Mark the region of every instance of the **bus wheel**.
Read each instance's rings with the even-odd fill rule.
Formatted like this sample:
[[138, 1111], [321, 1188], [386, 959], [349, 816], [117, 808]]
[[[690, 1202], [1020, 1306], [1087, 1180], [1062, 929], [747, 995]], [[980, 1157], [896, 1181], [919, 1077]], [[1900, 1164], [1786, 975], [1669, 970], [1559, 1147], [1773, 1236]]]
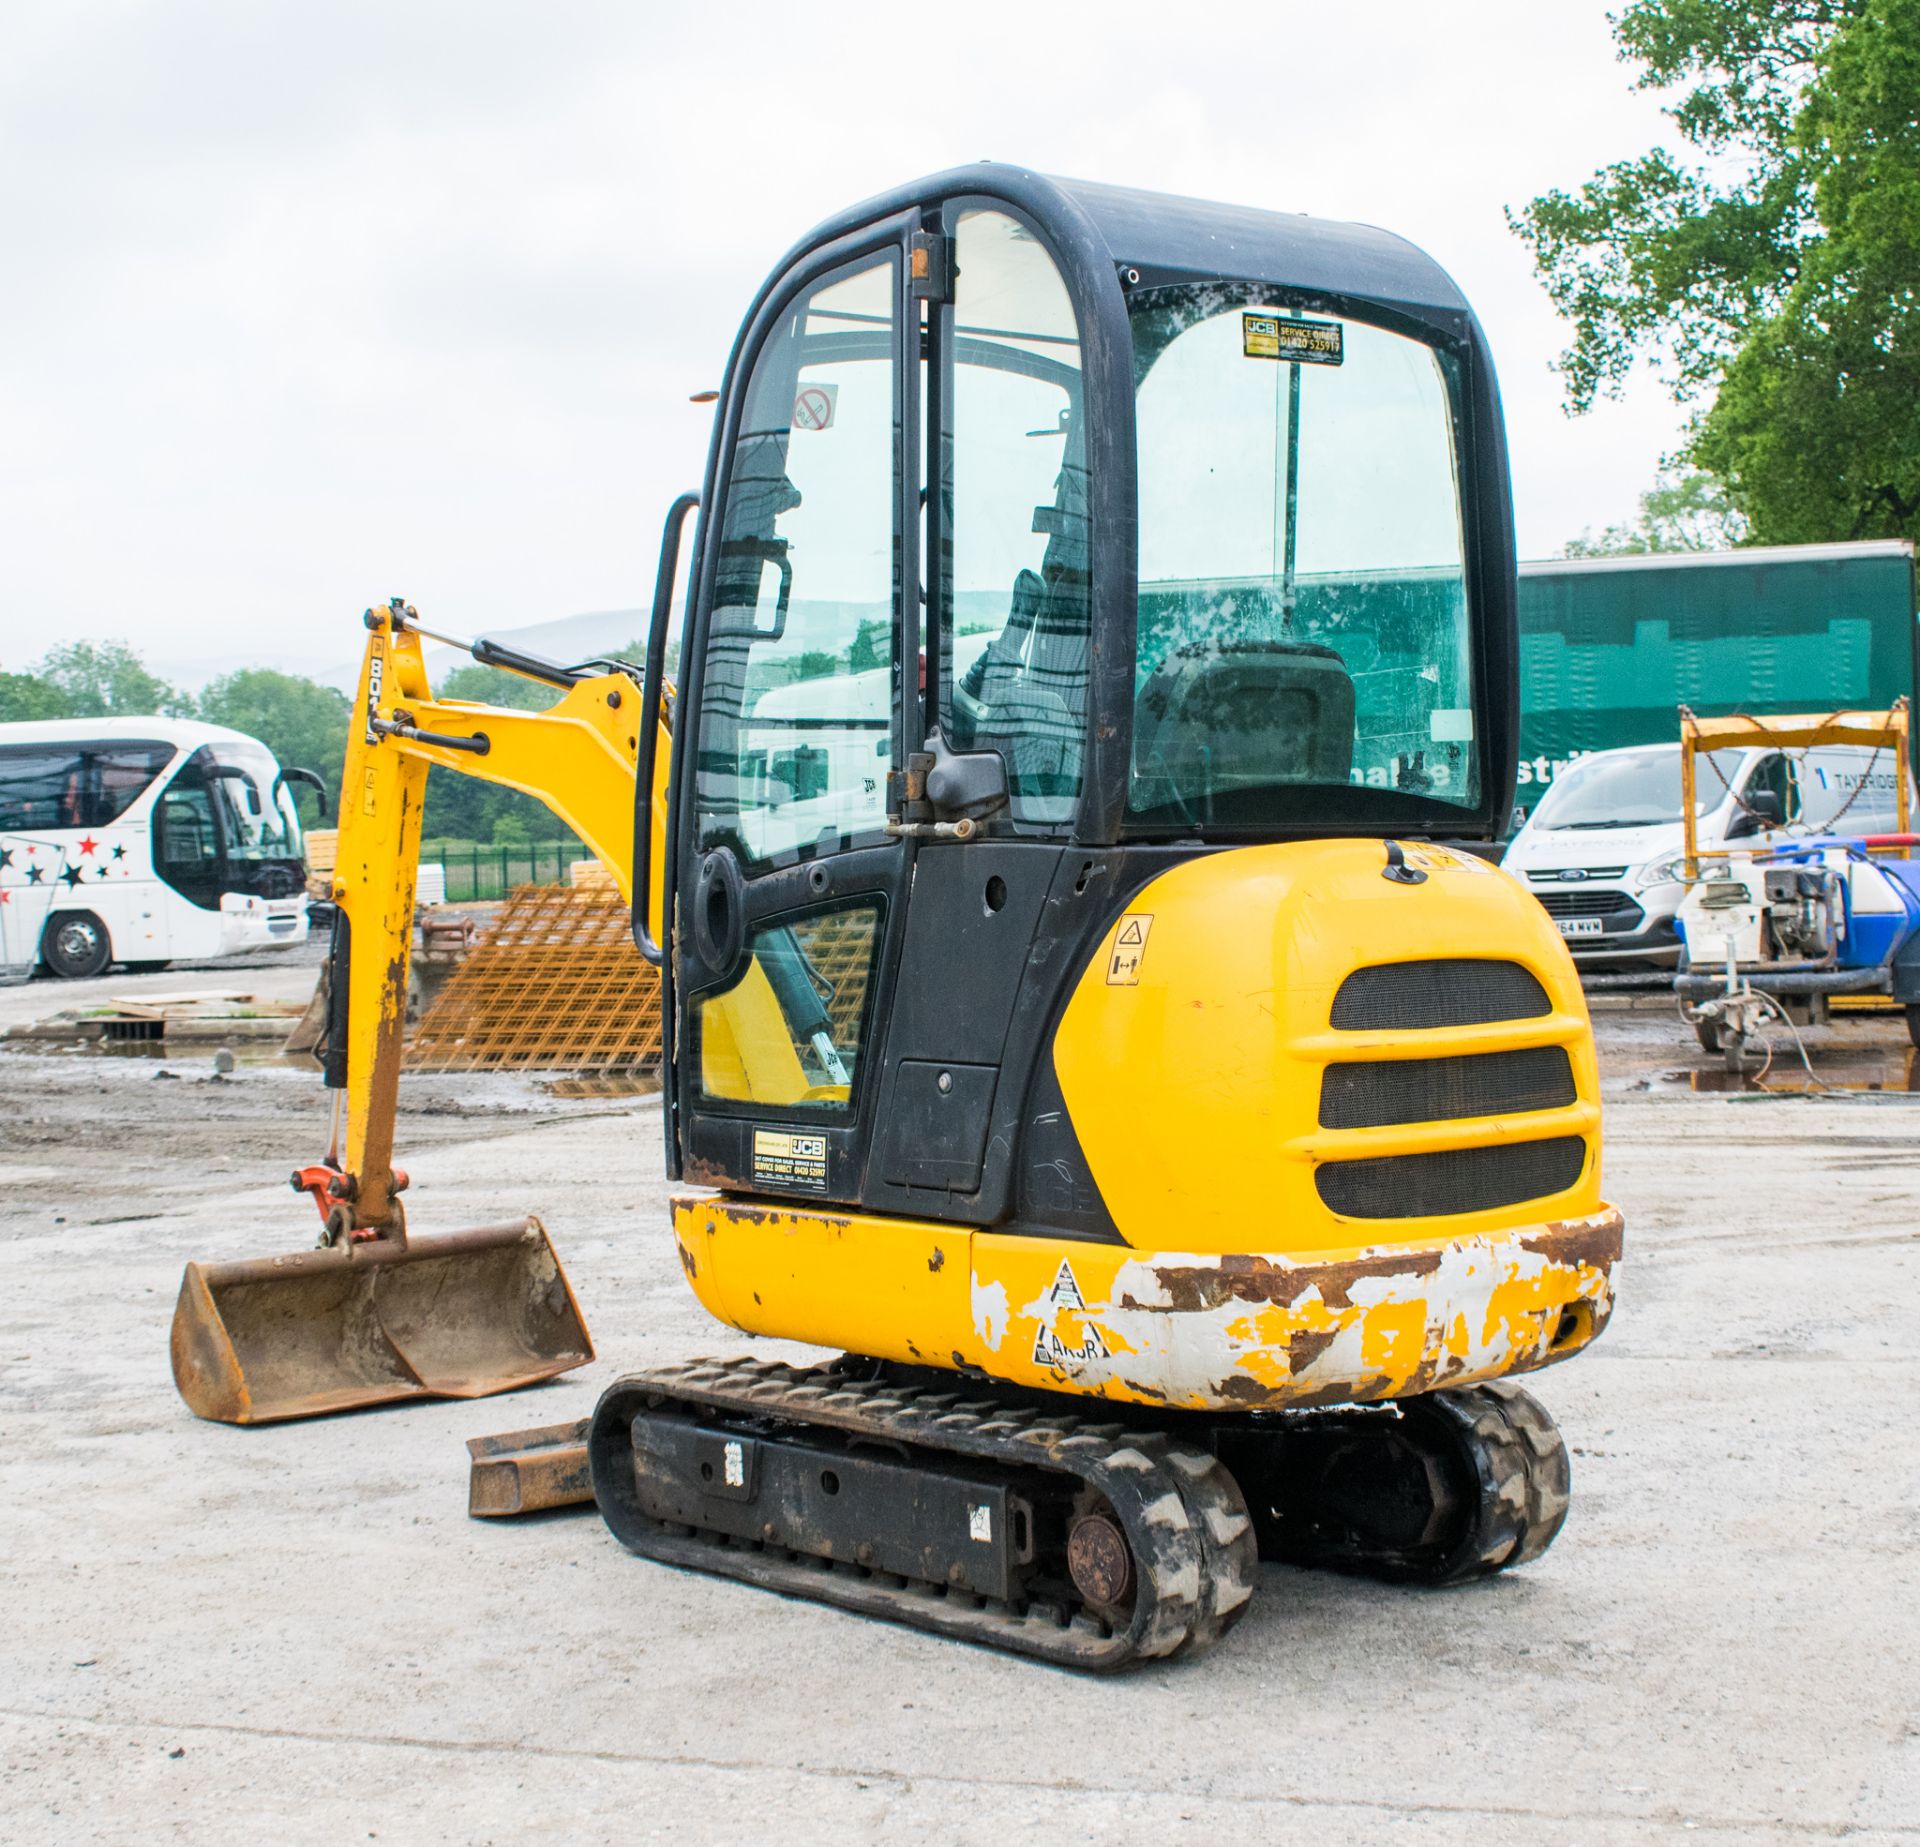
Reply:
[[104, 972], [111, 959], [110, 939], [106, 927], [96, 915], [85, 911], [57, 913], [48, 923], [43, 938], [43, 955], [53, 974], [65, 978], [87, 978]]

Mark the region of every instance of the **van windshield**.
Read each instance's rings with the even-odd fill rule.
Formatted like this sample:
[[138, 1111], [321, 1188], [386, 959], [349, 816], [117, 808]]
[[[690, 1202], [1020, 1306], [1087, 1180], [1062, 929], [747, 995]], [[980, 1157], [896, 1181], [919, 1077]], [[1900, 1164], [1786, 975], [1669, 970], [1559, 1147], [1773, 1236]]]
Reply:
[[[1556, 779], [1536, 810], [1535, 828], [1545, 831], [1596, 830], [1680, 822], [1683, 817], [1679, 750], [1675, 749], [1623, 755], [1600, 754], [1575, 763]], [[1696, 819], [1719, 808], [1739, 773], [1740, 751], [1705, 753], [1696, 760]]]

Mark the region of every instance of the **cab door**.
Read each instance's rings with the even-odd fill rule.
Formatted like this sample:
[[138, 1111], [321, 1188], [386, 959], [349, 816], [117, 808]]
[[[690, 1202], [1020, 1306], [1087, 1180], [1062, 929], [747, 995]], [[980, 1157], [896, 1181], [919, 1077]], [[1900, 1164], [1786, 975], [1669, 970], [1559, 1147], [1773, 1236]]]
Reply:
[[874, 1112], [882, 1028], [906, 910], [913, 844], [888, 832], [888, 780], [921, 723], [918, 427], [920, 318], [908, 256], [918, 220], [906, 215], [812, 253], [763, 300], [735, 358], [710, 480], [674, 750], [672, 1145], [686, 1176], [748, 1193], [856, 1199]]

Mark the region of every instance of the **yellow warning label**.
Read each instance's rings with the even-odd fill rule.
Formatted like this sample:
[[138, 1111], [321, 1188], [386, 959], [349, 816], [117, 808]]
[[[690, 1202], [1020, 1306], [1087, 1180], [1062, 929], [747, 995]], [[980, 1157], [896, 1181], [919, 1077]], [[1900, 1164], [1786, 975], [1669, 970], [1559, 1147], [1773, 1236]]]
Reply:
[[364, 773], [362, 805], [363, 814], [373, 817], [376, 813], [376, 771], [369, 767]]
[[1137, 985], [1148, 939], [1154, 920], [1153, 914], [1128, 914], [1121, 919], [1110, 958], [1106, 978], [1108, 985]]
[[1488, 874], [1492, 869], [1488, 863], [1471, 854], [1426, 844], [1407, 847], [1404, 851], [1405, 863], [1426, 871], [1456, 870], [1476, 874]]

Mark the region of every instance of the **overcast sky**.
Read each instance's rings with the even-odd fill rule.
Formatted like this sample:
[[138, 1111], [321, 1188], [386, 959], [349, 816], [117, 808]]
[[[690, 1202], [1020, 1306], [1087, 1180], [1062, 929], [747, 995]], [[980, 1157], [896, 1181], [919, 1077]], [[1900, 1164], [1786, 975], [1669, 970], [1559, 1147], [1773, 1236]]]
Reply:
[[829, 212], [913, 175], [989, 156], [1074, 176], [1380, 224], [1419, 242], [1453, 273], [1487, 324], [1506, 394], [1522, 557], [1553, 556], [1573, 534], [1628, 516], [1683, 419], [1644, 374], [1624, 403], [1568, 421], [1550, 365], [1566, 339], [1501, 211], [1671, 135], [1654, 99], [1631, 93], [1597, 0], [1433, 6], [1429, 0], [1187, 0], [1144, 7], [1107, 0], [681, 5], [568, 3], [8, 0], [0, 25], [0, 668], [23, 667], [55, 639], [123, 637], [188, 684], [235, 664], [322, 668], [358, 655], [357, 614], [371, 599], [400, 591], [441, 624], [472, 634], [646, 599], [666, 501], [700, 477], [711, 412], [687, 394], [718, 382], [740, 315], [780, 251]]

